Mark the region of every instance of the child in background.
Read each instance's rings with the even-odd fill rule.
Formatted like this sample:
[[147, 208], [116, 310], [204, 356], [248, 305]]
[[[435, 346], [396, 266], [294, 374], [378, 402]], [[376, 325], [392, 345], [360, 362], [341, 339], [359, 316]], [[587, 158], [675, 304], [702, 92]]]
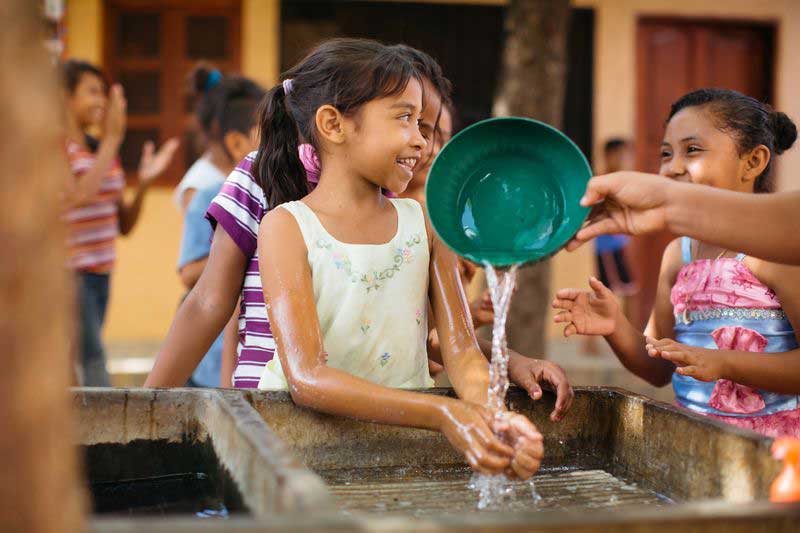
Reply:
[[[152, 142], [145, 142], [138, 169], [138, 178], [133, 201], [124, 201], [125, 174], [117, 156], [126, 130], [126, 103], [122, 87], [114, 84], [109, 91], [102, 71], [89, 63], [70, 59], [62, 67], [67, 113], [67, 155], [74, 180], [67, 186], [65, 221], [68, 227], [69, 266], [77, 273], [80, 320], [81, 383], [86, 386], [110, 386], [101, 335], [109, 294], [110, 278], [116, 258], [115, 243], [118, 234], [127, 235], [137, 223], [147, 189], [168, 167], [178, 146], [178, 139], [170, 139], [156, 152]], [[85, 132], [91, 129], [102, 130], [101, 140], [94, 139]]]
[[[664, 254], [656, 304], [645, 334], [639, 333], [623, 315], [613, 294], [597, 279], [590, 280], [592, 292], [569, 289], [558, 291], [553, 306], [560, 310], [555, 320], [566, 325], [564, 334], [604, 335], [625, 367], [658, 387], [672, 380], [677, 402], [690, 410], [771, 436], [800, 436], [800, 410], [797, 403], [800, 390], [800, 354], [796, 326], [800, 319], [800, 268], [776, 264], [685, 237], [671, 242]], [[706, 89], [687, 94], [672, 106], [662, 146], [661, 174], [673, 179], [739, 192], [768, 193], [772, 190], [771, 172], [774, 158], [795, 144], [797, 129], [788, 116], [734, 90]]]
[[[636, 293], [636, 284], [633, 278], [628, 253], [629, 237], [625, 235], [604, 235], [598, 237], [595, 241], [596, 262], [599, 280], [627, 303], [627, 297]], [[608, 173], [633, 169], [634, 159], [633, 145], [628, 141], [617, 137], [606, 142], [604, 146], [604, 155], [606, 167], [605, 173]]]
[[[234, 170], [236, 164], [257, 146], [257, 129], [255, 125], [255, 111], [265, 92], [254, 81], [240, 77], [220, 77], [218, 71], [209, 71], [200, 65], [193, 73], [196, 88], [200, 93], [197, 111], [199, 122], [207, 127], [202, 131], [208, 141], [211, 153], [218, 154], [211, 159], [223, 167], [218, 167], [207, 160], [203, 166], [193, 165], [182, 183], [186, 185], [184, 197], [190, 197], [185, 213], [183, 234], [178, 264], [179, 274], [187, 290], [191, 290], [199, 278], [206, 264], [210, 250], [213, 232], [205, 216], [207, 209], [220, 190], [225, 176]], [[223, 344], [223, 334], [220, 334], [193, 373], [189, 381], [189, 386], [212, 387], [220, 386]], [[223, 179], [217, 181], [214, 174], [204, 174], [204, 167], [212, 167]]]
[[219, 127], [219, 117], [230, 98], [258, 100], [263, 97], [264, 89], [254, 81], [240, 76], [225, 76], [218, 70], [201, 62], [188, 76], [187, 85], [196, 102], [195, 116], [199, 127], [198, 134], [205, 151], [188, 170], [174, 191], [174, 200], [184, 213], [192, 197], [198, 189], [217, 184], [221, 185], [239, 160], [231, 161], [231, 153], [226, 149]]
[[[489, 380], [488, 365], [469, 324], [455, 255], [432, 237], [419, 202], [407, 199], [387, 199], [382, 189], [398, 194], [405, 189], [427, 144], [418, 127], [423, 101], [422, 77], [402, 47], [361, 40], [341, 39], [324, 42], [285, 75], [284, 81], [269, 92], [260, 119], [260, 147], [252, 168], [269, 204], [279, 206], [266, 214], [259, 230], [259, 267], [278, 356], [266, 363], [258, 388], [288, 390], [297, 404], [323, 412], [380, 423], [440, 430], [474, 469], [488, 473], [506, 472], [527, 480], [538, 468], [542, 454], [542, 437], [525, 416], [505, 412], [501, 428], [485, 407]], [[433, 309], [446, 369], [461, 400], [400, 390], [430, 386], [426, 349], [428, 304]], [[321, 169], [320, 181], [310, 194], [298, 151], [300, 139], [309, 141], [319, 154]], [[504, 435], [507, 445], [495, 434]]]

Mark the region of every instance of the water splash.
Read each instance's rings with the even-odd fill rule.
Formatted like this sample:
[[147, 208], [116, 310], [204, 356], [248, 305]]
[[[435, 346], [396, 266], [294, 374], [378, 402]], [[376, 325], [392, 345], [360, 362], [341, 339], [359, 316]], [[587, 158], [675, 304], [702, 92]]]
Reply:
[[487, 282], [490, 293], [494, 311], [494, 318], [492, 340], [492, 354], [490, 366], [490, 382], [488, 394], [488, 406], [499, 418], [505, 410], [505, 399], [509, 384], [507, 372], [508, 366], [508, 356], [506, 330], [507, 317], [511, 299], [515, 288], [518, 265], [514, 265], [506, 271], [501, 271], [499, 276], [492, 265], [485, 263]]
[[[515, 287], [518, 265], [514, 265], [507, 270], [498, 273], [491, 264], [485, 263], [488, 284], [494, 311], [494, 316], [490, 370], [490, 380], [488, 392], [488, 407], [498, 419], [504, 417], [506, 394], [509, 386], [508, 375], [508, 353], [506, 337], [506, 322], [511, 299]], [[475, 473], [468, 486], [479, 494], [478, 509], [499, 509], [516, 498], [514, 484], [504, 475], [491, 476]], [[535, 501], [538, 496], [531, 482], [530, 486]]]

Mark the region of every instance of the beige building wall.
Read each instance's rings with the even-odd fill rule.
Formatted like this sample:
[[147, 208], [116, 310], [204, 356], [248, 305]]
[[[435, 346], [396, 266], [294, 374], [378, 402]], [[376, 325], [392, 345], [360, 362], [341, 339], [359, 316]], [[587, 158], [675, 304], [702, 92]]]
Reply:
[[[595, 154], [599, 153], [603, 140], [611, 136], [633, 137], [635, 130], [635, 35], [637, 19], [642, 16], [659, 16], [772, 21], [777, 25], [777, 47], [775, 88], [777, 107], [796, 120], [800, 120], [800, 99], [796, 98], [796, 87], [800, 86], [800, 55], [791, 52], [800, 49], [800, 3], [791, 0], [572, 0], [576, 7], [593, 7], [596, 12], [594, 123]], [[171, 200], [171, 189], [157, 187], [149, 194], [140, 223], [132, 235], [119, 241], [119, 264], [113, 280], [112, 297], [105, 333], [107, 341], [157, 341], [163, 338], [168, 328], [182, 292], [175, 270], [182, 223], [180, 215]], [[274, 83], [279, 74], [279, 0], [242, 0], [242, 72], [268, 86]], [[84, 58], [97, 63], [102, 62], [102, 0], [67, 0], [67, 52], [69, 56]], [[553, 260], [553, 289], [569, 286], [584, 287], [593, 267], [591, 248], [587, 246], [573, 254], [560, 253]], [[783, 155], [777, 171], [784, 187], [800, 188], [800, 149]], [[440, 3], [480, 3], [501, 5], [505, 0], [439, 0]], [[559, 335], [559, 328], [553, 326], [550, 333]]]

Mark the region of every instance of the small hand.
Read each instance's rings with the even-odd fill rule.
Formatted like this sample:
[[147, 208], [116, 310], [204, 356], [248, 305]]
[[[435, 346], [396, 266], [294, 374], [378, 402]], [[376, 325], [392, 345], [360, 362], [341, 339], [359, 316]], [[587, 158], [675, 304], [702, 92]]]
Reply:
[[569, 337], [574, 334], [591, 335], [609, 335], [615, 331], [617, 317], [620, 311], [620, 306], [613, 292], [597, 279], [592, 276], [589, 281], [592, 292], [575, 289], [562, 289], [558, 291], [551, 307], [562, 310], [554, 318], [555, 323], [565, 323], [564, 336]]
[[149, 184], [160, 176], [167, 168], [171, 162], [180, 143], [177, 138], [171, 138], [164, 143], [156, 153], [153, 141], [148, 141], [144, 143], [140, 160], [138, 173], [141, 184], [145, 185]]
[[493, 419], [492, 430], [505, 442], [509, 443], [513, 447], [514, 453], [513, 459], [506, 473], [509, 477], [516, 477], [523, 480], [530, 478], [539, 469], [544, 452], [542, 435], [531, 421], [526, 417], [520, 414], [506, 411], [501, 417]]
[[681, 375], [692, 377], [701, 381], [709, 382], [724, 379], [727, 362], [725, 352], [688, 346], [669, 339], [656, 340], [648, 337], [646, 347], [649, 357], [660, 358], [673, 362], [677, 367], [676, 372]]
[[510, 354], [508, 368], [509, 379], [517, 385], [527, 390], [534, 400], [540, 399], [542, 395], [542, 383], [547, 388], [556, 392], [557, 397], [555, 407], [549, 418], [554, 421], [560, 421], [571, 405], [574, 398], [574, 393], [565, 373], [561, 367], [553, 362], [529, 358], [518, 354]]
[[503, 473], [510, 467], [515, 453], [512, 447], [502, 442], [489, 428], [493, 421], [493, 415], [487, 408], [466, 401], [444, 398], [444, 403], [441, 413], [439, 428], [454, 448], [464, 455], [471, 467], [478, 472], [491, 475]]

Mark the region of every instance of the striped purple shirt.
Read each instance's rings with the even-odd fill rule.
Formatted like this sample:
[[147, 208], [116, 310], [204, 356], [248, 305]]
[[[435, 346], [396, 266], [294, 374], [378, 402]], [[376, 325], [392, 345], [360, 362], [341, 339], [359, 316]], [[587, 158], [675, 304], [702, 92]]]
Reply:
[[250, 171], [257, 152], [251, 152], [229, 176], [208, 209], [206, 217], [213, 226], [219, 225], [228, 233], [247, 258], [247, 267], [242, 289], [238, 329], [239, 339], [237, 354], [238, 361], [233, 376], [233, 386], [239, 388], [256, 388], [265, 365], [274, 356], [275, 344], [269, 324], [258, 265], [257, 238], [260, 222], [267, 210], [266, 200], [262, 189]]

